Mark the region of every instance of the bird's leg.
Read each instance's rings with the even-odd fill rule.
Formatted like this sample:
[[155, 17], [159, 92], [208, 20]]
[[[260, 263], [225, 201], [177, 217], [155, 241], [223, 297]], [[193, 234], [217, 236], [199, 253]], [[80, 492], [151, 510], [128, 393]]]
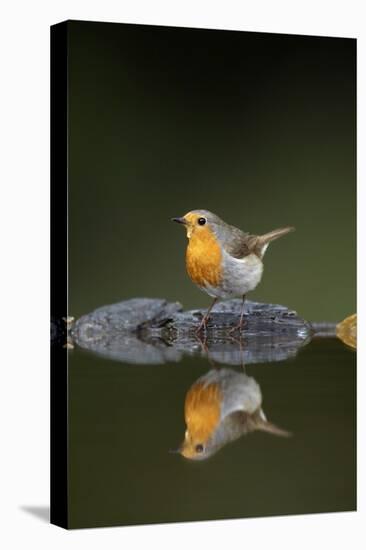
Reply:
[[244, 351], [242, 346], [242, 342], [241, 335], [240, 333], [239, 342], [240, 350], [241, 366], [243, 370], [244, 373], [246, 373], [244, 357]]
[[203, 328], [205, 329], [207, 324], [210, 313], [212, 309], [216, 303], [217, 302], [217, 298], [214, 298], [214, 299], [211, 305], [204, 316], [203, 317], [200, 323], [200, 324], [196, 330], [196, 333], [199, 333]]
[[239, 324], [239, 326], [240, 332], [244, 324], [244, 307], [245, 303], [246, 295], [243, 295], [242, 302], [241, 314]]
[[[236, 338], [231, 334], [230, 335], [230, 339], [237, 344], [238, 344], [239, 348], [240, 356], [240, 363], [244, 373], [246, 373], [245, 365], [244, 356], [243, 342], [241, 332], [238, 339]], [[235, 326], [235, 330], [237, 327], [238, 326]]]
[[196, 332], [196, 338], [200, 344], [202, 349], [203, 353], [206, 354], [207, 358], [208, 361], [213, 368], [217, 368], [216, 364], [210, 355], [209, 350], [209, 348], [207, 344], [206, 333], [204, 335], [203, 340], [201, 334], [198, 332]]
[[244, 325], [244, 307], [246, 296], [247, 295], [243, 295], [242, 299], [242, 303], [240, 319], [239, 323], [232, 328], [229, 332], [230, 334], [236, 331], [237, 330], [241, 331]]

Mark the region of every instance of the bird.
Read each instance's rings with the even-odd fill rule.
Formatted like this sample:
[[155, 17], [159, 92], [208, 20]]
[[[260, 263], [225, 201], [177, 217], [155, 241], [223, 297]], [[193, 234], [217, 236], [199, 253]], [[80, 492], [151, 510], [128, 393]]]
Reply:
[[291, 436], [290, 432], [282, 429], [267, 420], [262, 408], [262, 395], [260, 387], [256, 380], [243, 372], [238, 372], [233, 369], [225, 368], [214, 368], [199, 378], [190, 388], [185, 396], [184, 413], [186, 428], [183, 442], [178, 449], [174, 451], [189, 459], [198, 460], [207, 459], [225, 445], [252, 431], [259, 430], [285, 437]]
[[228, 224], [215, 214], [207, 210], [199, 209], [190, 211], [183, 216], [171, 218], [175, 222], [183, 225], [186, 229], [188, 244], [186, 251], [186, 268], [189, 276], [195, 284], [213, 298], [213, 302], [203, 317], [196, 331], [198, 333], [207, 327], [207, 323], [212, 309], [218, 300], [238, 297], [242, 298], [241, 312], [238, 324], [232, 328], [230, 332], [243, 329], [244, 311], [244, 305], [247, 293], [255, 289], [261, 280], [263, 271], [263, 257], [270, 243], [275, 240], [293, 231], [294, 227], [288, 226], [274, 230], [262, 235], [254, 235]]

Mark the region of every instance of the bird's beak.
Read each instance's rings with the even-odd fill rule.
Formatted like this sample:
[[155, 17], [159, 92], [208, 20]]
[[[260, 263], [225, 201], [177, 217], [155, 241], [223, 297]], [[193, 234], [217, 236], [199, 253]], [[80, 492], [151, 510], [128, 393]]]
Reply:
[[181, 447], [177, 448], [179, 449], [169, 449], [169, 453], [174, 454], [180, 454], [181, 452]]
[[177, 222], [177, 223], [186, 225], [187, 223], [184, 217], [178, 217], [174, 218], [171, 218], [171, 221]]

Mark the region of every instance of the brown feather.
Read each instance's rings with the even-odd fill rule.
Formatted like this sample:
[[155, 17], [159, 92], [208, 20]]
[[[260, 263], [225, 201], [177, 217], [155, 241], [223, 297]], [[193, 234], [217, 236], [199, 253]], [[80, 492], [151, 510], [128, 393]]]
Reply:
[[259, 237], [257, 236], [242, 232], [239, 230], [235, 235], [232, 235], [232, 239], [226, 244], [225, 248], [230, 255], [235, 258], [241, 259], [253, 253], [259, 255], [261, 249], [258, 247], [259, 241], [258, 242]]
[[238, 229], [234, 228], [236, 230], [231, 232], [231, 239], [225, 244], [225, 248], [230, 255], [237, 259], [241, 259], [253, 253], [261, 259], [264, 253], [263, 249], [272, 241], [294, 230], [293, 226], [277, 229], [260, 236], [252, 235], [248, 233], [245, 233]]
[[260, 410], [257, 410], [251, 417], [249, 422], [250, 430], [254, 430], [263, 431], [275, 435], [283, 437], [290, 437], [292, 436], [291, 432], [285, 430], [266, 420], [262, 415]]
[[263, 235], [259, 236], [259, 241], [262, 246], [271, 242], [272, 241], [277, 239], [295, 230], [295, 228], [293, 227], [286, 227], [277, 229]]

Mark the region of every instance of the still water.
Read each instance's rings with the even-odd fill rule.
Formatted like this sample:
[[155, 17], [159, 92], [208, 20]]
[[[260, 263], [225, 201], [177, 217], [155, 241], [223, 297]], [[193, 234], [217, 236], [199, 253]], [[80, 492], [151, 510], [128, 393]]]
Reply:
[[[71, 528], [222, 519], [356, 510], [356, 353], [334, 338], [318, 338], [303, 347], [296, 356], [286, 360], [245, 365], [213, 364], [209, 356], [183, 356], [182, 360], [163, 364], [128, 364], [85, 351], [76, 346], [69, 353], [69, 517]], [[244, 384], [244, 395], [255, 401], [261, 395], [261, 407], [268, 422], [292, 435], [287, 437], [259, 429], [251, 429], [233, 441], [223, 445], [207, 459], [191, 460], [171, 451], [182, 444], [185, 432], [184, 405], [187, 393], [197, 380], [211, 371], [223, 373], [225, 368], [229, 377]]]

